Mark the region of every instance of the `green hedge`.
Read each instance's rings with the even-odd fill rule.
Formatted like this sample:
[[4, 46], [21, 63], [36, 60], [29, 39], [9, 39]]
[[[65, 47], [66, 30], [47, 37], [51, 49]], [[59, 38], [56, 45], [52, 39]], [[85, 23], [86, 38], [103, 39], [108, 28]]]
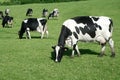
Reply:
[[81, 1], [79, 0], [11, 0], [11, 2], [20, 1], [22, 3], [20, 4], [33, 3], [49, 3], [58, 2], [62, 2], [75, 1]]
[[[77, 1], [82, 1], [80, 0], [11, 0], [8, 2], [4, 2], [0, 3], [2, 5], [7, 5], [18, 4], [22, 4], [35, 3], [49, 3], [60, 2], [64, 2]], [[84, 1], [86, 0], [81, 0]]]

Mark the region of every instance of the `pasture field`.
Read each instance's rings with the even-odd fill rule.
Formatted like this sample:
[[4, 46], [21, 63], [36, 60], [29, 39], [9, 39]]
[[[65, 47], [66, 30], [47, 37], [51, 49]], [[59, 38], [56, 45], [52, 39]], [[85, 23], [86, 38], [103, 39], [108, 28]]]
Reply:
[[[87, 0], [85, 1], [71, 2], [40, 4], [32, 4], [18, 5], [4, 6], [0, 6], [0, 10], [4, 11], [7, 7], [8, 8], [10, 9], [10, 15], [14, 17], [14, 23], [13, 28], [4, 28], [0, 25], [0, 76], [0, 80], [120, 80], [120, 0]], [[100, 57], [102, 58], [96, 56], [100, 53], [101, 46], [96, 43], [86, 43], [80, 42], [78, 43], [79, 49], [81, 52], [81, 56], [77, 58], [77, 54], [73, 59], [70, 58], [71, 52], [71, 48], [67, 51], [65, 52], [62, 60], [61, 63], [56, 63], [51, 59], [51, 55], [53, 51], [51, 47], [57, 44], [57, 42], [59, 35], [62, 23], [67, 19], [70, 18], [77, 16], [85, 16], [83, 15], [102, 16], [108, 16], [112, 18], [114, 23], [114, 25], [113, 38], [115, 42], [115, 46], [116, 56], [115, 58], [111, 58], [110, 55], [111, 55], [109, 46], [107, 43], [105, 54], [106, 52], [106, 56]], [[22, 20], [26, 18], [25, 14], [28, 7], [33, 9], [33, 16], [31, 17], [41, 17], [43, 7], [44, 8], [48, 8], [49, 12], [53, 10], [54, 8], [58, 8], [60, 12], [60, 15], [58, 19], [50, 20], [48, 20], [48, 24], [47, 22], [49, 33], [49, 38], [40, 39], [40, 36], [38, 32], [31, 32], [32, 39], [31, 40], [23, 39], [18, 39], [18, 32], [20, 28]], [[1, 20], [0, 19], [0, 23], [1, 24]]]

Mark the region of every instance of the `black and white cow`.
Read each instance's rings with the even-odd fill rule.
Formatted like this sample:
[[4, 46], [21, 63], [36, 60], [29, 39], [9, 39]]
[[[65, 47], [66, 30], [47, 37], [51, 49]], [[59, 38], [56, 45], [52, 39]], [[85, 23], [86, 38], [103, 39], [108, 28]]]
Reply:
[[60, 16], [59, 15], [59, 10], [56, 8], [49, 14], [48, 19], [52, 18]]
[[112, 39], [113, 23], [111, 19], [111, 18], [103, 16], [96, 17], [94, 16], [83, 16], [79, 17], [75, 17], [67, 20], [63, 23], [60, 35], [59, 37], [57, 46], [51, 47], [54, 49], [55, 59], [56, 62], [60, 62], [62, 58], [65, 47], [65, 44], [71, 46], [73, 48], [71, 57], [75, 56], [74, 55], [74, 53], [76, 50], [79, 56], [80, 54], [77, 44], [78, 41], [82, 41], [89, 42], [94, 41], [92, 42], [96, 41], [100, 44], [102, 48], [101, 51], [100, 56], [103, 56], [104, 54], [105, 46], [108, 41], [109, 44], [111, 49], [111, 53], [112, 53], [111, 57], [114, 57], [115, 56], [114, 45], [114, 41]]
[[42, 12], [42, 16], [45, 17], [48, 15], [48, 10], [44, 8]]
[[26, 38], [31, 39], [30, 32], [31, 31], [37, 31], [42, 34], [41, 37], [42, 38], [43, 38], [45, 33], [47, 34], [47, 38], [48, 37], [48, 33], [47, 26], [46, 27], [47, 20], [44, 18], [29, 18], [24, 20], [23, 19], [21, 26], [21, 28], [18, 34], [20, 39], [22, 39], [24, 33], [26, 32]]
[[10, 11], [10, 9], [5, 9], [5, 15], [8, 16]]
[[32, 16], [33, 12], [34, 11], [30, 8], [28, 8], [26, 14], [26, 16]]
[[13, 17], [9, 16], [4, 16], [6, 17], [3, 17], [2, 23], [3, 29], [6, 25], [8, 27], [12, 27], [13, 25]]

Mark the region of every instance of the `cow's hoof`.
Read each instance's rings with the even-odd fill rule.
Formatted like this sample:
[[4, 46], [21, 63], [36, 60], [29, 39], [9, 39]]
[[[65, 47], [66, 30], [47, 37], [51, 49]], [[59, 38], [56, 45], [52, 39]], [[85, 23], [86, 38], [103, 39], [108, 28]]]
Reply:
[[109, 57], [115, 57], [115, 54], [113, 54]]
[[72, 55], [69, 57], [74, 58], [74, 56]]
[[76, 55], [79, 57], [80, 57], [80, 54]]
[[99, 54], [101, 55], [98, 55], [98, 57], [103, 57], [103, 54]]

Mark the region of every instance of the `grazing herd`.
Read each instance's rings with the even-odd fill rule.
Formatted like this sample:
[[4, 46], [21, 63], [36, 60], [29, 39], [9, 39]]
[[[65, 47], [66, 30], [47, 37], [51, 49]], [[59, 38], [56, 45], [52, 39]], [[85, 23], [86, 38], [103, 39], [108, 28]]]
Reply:
[[[77, 43], [79, 42], [77, 41], [88, 42], [98, 42], [101, 46], [101, 51], [99, 56], [103, 56], [105, 53], [104, 54], [106, 43], [110, 44], [109, 45], [111, 50], [111, 57], [115, 57], [114, 42], [112, 38], [113, 26], [113, 22], [111, 18], [103, 16], [76, 16], [78, 17], [71, 18], [67, 20], [62, 24], [61, 31], [59, 36], [57, 45], [51, 47], [54, 49], [53, 55], [55, 56], [52, 56], [55, 62], [61, 62], [61, 60], [63, 56], [65, 50], [68, 50], [68, 48], [66, 48], [66, 45], [70, 47], [72, 47], [72, 53], [71, 57], [74, 57], [75, 50], [78, 54], [78, 56], [80, 56], [80, 52]], [[26, 14], [26, 16], [29, 16], [29, 18], [25, 19], [22, 21], [20, 29], [18, 33], [19, 37], [19, 39], [22, 39], [25, 32], [27, 40], [28, 39], [31, 39], [30, 31], [36, 31], [40, 33], [41, 35], [41, 39], [43, 38], [46, 33], [47, 38], [49, 34], [49, 33], [47, 29], [47, 20], [52, 19], [54, 19], [59, 16], [59, 11], [56, 7], [49, 15], [48, 13], [48, 9], [46, 9], [44, 8], [42, 12], [42, 17], [45, 17], [43, 18], [31, 18], [30, 16], [34, 15], [33, 14], [33, 10], [30, 8], [28, 8]], [[6, 9], [5, 12], [5, 17], [2, 11], [0, 11], [0, 19], [2, 19], [2, 27], [4, 28], [6, 26], [12, 27], [13, 21], [13, 17], [9, 16], [10, 9]], [[46, 20], [46, 16], [47, 18]]]

